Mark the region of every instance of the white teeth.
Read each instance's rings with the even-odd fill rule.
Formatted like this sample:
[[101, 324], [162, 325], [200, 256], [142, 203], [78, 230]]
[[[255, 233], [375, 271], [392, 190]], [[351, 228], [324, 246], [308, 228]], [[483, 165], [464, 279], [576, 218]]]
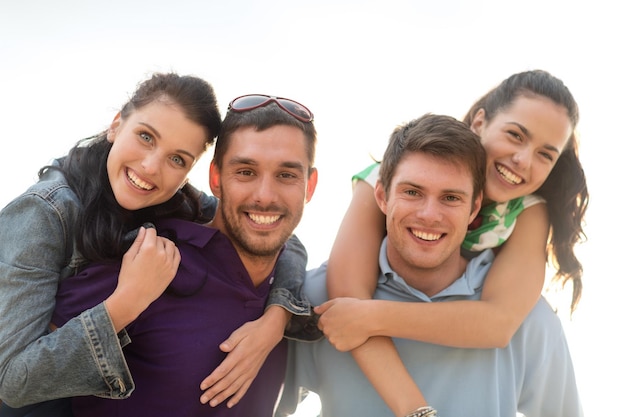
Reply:
[[277, 221], [281, 217], [278, 215], [271, 216], [254, 214], [249, 213], [249, 216], [252, 221], [258, 224], [265, 225], [271, 224]]
[[154, 186], [142, 180], [135, 175], [132, 171], [128, 170], [127, 171], [127, 176], [130, 181], [136, 186], [144, 190], [149, 191], [155, 188]]
[[521, 183], [522, 182], [522, 178], [510, 171], [508, 169], [501, 165], [497, 164], [496, 167], [497, 170], [506, 181], [513, 185], [517, 185]]
[[442, 234], [427, 233], [423, 232], [417, 231], [412, 230], [413, 235], [423, 240], [429, 241], [433, 241], [437, 240], [441, 238]]

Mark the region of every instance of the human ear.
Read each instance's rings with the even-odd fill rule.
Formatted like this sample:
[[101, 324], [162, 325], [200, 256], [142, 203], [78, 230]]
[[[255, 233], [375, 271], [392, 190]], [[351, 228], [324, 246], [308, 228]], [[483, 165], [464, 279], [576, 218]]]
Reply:
[[218, 167], [213, 160], [210, 165], [209, 174], [209, 183], [212, 193], [215, 197], [220, 198], [221, 196], [220, 177], [220, 173]]
[[114, 118], [112, 122], [107, 131], [107, 141], [111, 143], [113, 143], [118, 129], [121, 123], [121, 114], [119, 111]]
[[468, 225], [472, 223], [479, 213], [482, 206], [483, 192], [481, 192], [476, 198], [473, 203], [473, 207], [470, 216]]
[[479, 136], [483, 135], [482, 134], [482, 131], [484, 128], [486, 124], [485, 114], [485, 110], [481, 107], [475, 114], [470, 124], [470, 128], [473, 132]]
[[381, 211], [386, 215], [387, 215], [387, 207], [386, 194], [383, 186], [380, 180], [377, 180], [374, 192], [375, 198], [378, 205]]
[[306, 201], [308, 203], [311, 199], [315, 191], [318, 179], [318, 172], [316, 168], [312, 168], [309, 177], [307, 181]]

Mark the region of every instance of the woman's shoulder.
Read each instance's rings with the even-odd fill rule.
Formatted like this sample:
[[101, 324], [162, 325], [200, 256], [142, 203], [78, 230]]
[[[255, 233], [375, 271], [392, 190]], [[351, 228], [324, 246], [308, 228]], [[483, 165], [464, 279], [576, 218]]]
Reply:
[[352, 176], [353, 186], [358, 180], [364, 181], [375, 187], [376, 183], [378, 179], [380, 167], [380, 163], [375, 162], [356, 174]]
[[80, 203], [79, 198], [71, 187], [62, 171], [54, 168], [47, 168], [42, 174], [37, 182], [29, 187], [21, 196], [36, 196], [54, 205], [76, 205]]
[[40, 177], [38, 181], [21, 194], [8, 203], [6, 207], [2, 210], [2, 218], [9, 217], [24, 218], [28, 216], [55, 218], [59, 219], [64, 223], [68, 223], [73, 224], [81, 208], [80, 200], [75, 192], [69, 185], [64, 175], [60, 170], [48, 168]]
[[[35, 255], [40, 262], [48, 261], [50, 269], [55, 262], [60, 268], [69, 261], [73, 250], [73, 240], [76, 224], [81, 208], [78, 197], [70, 187], [60, 171], [52, 170], [57, 172], [47, 172], [42, 175], [39, 181], [31, 186], [23, 193], [14, 199], [0, 211], [0, 241], [15, 241], [15, 244], [3, 246], [2, 255], [5, 259], [13, 259], [22, 255], [29, 262], [35, 262]], [[46, 253], [29, 251], [25, 251], [24, 247], [40, 247], [43, 241], [47, 247]]]

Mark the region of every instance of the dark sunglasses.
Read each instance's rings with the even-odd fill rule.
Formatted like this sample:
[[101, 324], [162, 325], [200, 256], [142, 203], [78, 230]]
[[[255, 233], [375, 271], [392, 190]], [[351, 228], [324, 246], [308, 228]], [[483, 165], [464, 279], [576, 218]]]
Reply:
[[305, 106], [291, 99], [266, 95], [260, 94], [249, 94], [236, 98], [230, 102], [228, 109], [229, 111], [244, 112], [268, 105], [269, 103], [274, 102], [283, 110], [300, 121], [305, 123], [312, 122], [314, 118], [313, 113]]

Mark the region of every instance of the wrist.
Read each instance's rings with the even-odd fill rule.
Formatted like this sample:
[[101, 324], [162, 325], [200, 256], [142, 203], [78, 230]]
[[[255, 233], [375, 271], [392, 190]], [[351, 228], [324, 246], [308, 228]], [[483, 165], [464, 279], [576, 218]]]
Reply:
[[263, 321], [267, 321], [271, 323], [278, 323], [278, 327], [279, 327], [282, 334], [288, 323], [292, 315], [291, 313], [284, 308], [278, 305], [270, 305], [266, 309], [261, 317]]
[[437, 411], [433, 408], [429, 406], [423, 406], [413, 411], [405, 416], [406, 417], [436, 417], [437, 415]]
[[121, 297], [114, 292], [103, 303], [112, 323], [116, 333], [120, 331], [135, 320], [141, 312], [136, 312], [132, 307], [134, 303], [129, 303], [125, 302], [123, 297]]
[[364, 310], [363, 315], [364, 320], [362, 320], [364, 328], [368, 337], [385, 336], [384, 331], [384, 319], [385, 309], [380, 307], [384, 307], [379, 300], [368, 299], [370, 300], [363, 300], [366, 307]]

